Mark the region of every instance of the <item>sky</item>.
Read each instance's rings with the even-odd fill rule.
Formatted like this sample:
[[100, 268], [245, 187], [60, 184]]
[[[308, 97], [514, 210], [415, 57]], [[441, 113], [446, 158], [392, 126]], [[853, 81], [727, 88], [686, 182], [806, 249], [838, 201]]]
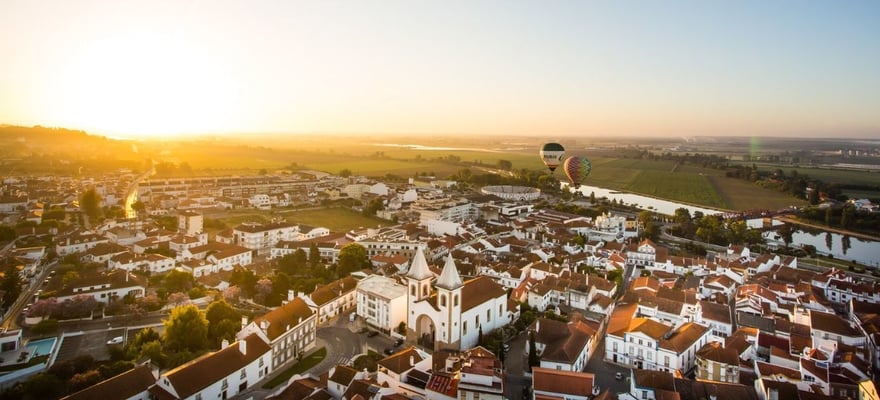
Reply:
[[880, 137], [880, 1], [735, 1], [707, 0], [685, 1], [325, 1], [190, 1], [0, 0], [0, 124], [58, 126], [120, 137], [167, 137], [187, 134], [262, 133], [350, 133], [519, 135], [542, 136], [742, 136]]

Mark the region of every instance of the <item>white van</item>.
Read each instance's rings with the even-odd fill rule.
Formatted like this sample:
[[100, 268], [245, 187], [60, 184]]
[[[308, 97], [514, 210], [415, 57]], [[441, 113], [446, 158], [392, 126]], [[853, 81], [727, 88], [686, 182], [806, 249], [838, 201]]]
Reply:
[[356, 313], [351, 313], [349, 316], [349, 321], [352, 322], [356, 321], [357, 315]]

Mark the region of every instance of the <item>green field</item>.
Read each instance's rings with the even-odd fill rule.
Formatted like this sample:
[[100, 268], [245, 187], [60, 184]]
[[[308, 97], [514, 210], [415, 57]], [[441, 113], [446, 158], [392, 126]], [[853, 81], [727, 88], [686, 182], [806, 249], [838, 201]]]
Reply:
[[[801, 167], [796, 167], [785, 165], [780, 165], [765, 163], [755, 163], [760, 171], [774, 171], [780, 168], [786, 175], [790, 175], [792, 171], [797, 171], [798, 174], [804, 175], [830, 183], [842, 183], [856, 185], [868, 185], [880, 187], [880, 171], [850, 170], [821, 168]], [[750, 166], [753, 164], [745, 161], [738, 164]]]
[[723, 171], [704, 168], [692, 165], [678, 165], [672, 161], [655, 161], [647, 160], [596, 157], [592, 159], [593, 168], [586, 184], [642, 194], [667, 199], [725, 209], [742, 210], [758, 208], [775, 209], [787, 207], [794, 204], [804, 203], [786, 194], [763, 188], [746, 181], [725, 178]]

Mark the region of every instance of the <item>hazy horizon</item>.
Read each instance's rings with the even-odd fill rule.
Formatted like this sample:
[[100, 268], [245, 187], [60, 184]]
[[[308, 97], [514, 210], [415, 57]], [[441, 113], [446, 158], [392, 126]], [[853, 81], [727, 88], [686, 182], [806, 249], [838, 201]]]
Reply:
[[606, 1], [559, 3], [484, 1], [461, 3], [384, 1], [371, 3], [274, 1], [217, 3], [161, 1], [138, 4], [100, 0], [75, 1], [7, 1], [0, 4], [0, 52], [7, 55], [0, 67], [0, 123], [65, 127], [116, 138], [175, 138], [242, 135], [499, 135], [553, 137], [785, 137], [880, 138], [880, 23], [880, 2], [750, 1], [727, 3], [684, 0], [658, 3]]

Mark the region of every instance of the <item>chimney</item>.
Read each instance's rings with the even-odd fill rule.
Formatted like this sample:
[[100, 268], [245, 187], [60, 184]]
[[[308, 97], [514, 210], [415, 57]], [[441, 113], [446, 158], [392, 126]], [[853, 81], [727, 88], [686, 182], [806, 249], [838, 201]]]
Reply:
[[538, 332], [540, 331], [540, 319], [537, 319], [535, 322], [535, 331]]
[[241, 355], [246, 355], [247, 353], [247, 347], [246, 340], [244, 339], [242, 339], [238, 341], [239, 345], [239, 351], [243, 354]]
[[243, 329], [247, 326], [248, 322], [248, 317], [246, 316], [242, 316], [241, 321], [241, 328]]
[[264, 320], [260, 322], [260, 328], [264, 331], [266, 331], [267, 330], [269, 326], [269, 322], [265, 320]]
[[412, 355], [410, 355], [409, 360], [409, 364], [411, 367], [414, 366], [414, 356]]
[[224, 349], [229, 346], [229, 341], [227, 339], [223, 339], [221, 343], [221, 349]]

